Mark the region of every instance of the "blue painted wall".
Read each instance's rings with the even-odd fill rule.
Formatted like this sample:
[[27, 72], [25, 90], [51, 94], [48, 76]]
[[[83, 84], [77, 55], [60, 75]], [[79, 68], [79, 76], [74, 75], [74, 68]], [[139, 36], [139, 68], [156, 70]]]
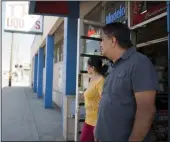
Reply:
[[37, 85], [38, 90], [37, 93], [38, 97], [42, 97], [43, 95], [43, 74], [44, 60], [44, 48], [39, 48], [38, 55], [38, 87]]
[[50, 35], [48, 35], [46, 39], [46, 56], [45, 60], [46, 68], [46, 74], [45, 89], [44, 105], [45, 108], [52, 108], [52, 96], [53, 80], [53, 65], [54, 49], [54, 36]]
[[77, 19], [69, 18], [65, 18], [64, 21], [64, 49], [63, 72], [64, 72], [63, 75], [64, 81], [63, 86], [64, 91], [63, 91], [65, 95], [75, 95], [76, 91], [76, 71], [77, 53]]
[[79, 17], [79, 2], [77, 1], [71, 2], [70, 0], [69, 5], [71, 10], [70, 13], [70, 17], [65, 18], [64, 21], [64, 57], [63, 64], [64, 62], [63, 69], [63, 93], [66, 95], [75, 95], [76, 91], [76, 71], [77, 53], [77, 28], [78, 20], [77, 18], [72, 18], [73, 14], [74, 16], [75, 17]]

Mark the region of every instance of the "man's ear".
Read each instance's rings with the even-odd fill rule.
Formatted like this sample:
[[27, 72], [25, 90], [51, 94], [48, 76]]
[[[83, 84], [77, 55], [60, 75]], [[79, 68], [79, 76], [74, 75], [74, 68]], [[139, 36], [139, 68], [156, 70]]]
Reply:
[[116, 42], [116, 38], [114, 37], [112, 37], [112, 43], [115, 43]]

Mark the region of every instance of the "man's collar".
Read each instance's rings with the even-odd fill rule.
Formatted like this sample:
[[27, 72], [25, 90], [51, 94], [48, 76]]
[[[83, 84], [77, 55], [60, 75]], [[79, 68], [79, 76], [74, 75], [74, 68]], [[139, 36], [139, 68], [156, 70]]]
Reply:
[[127, 48], [127, 52], [126, 50], [123, 55], [121, 57], [122, 59], [126, 59], [130, 56], [135, 52], [136, 52], [136, 48], [132, 47], [128, 49]]
[[132, 47], [128, 49], [127, 49], [121, 57], [115, 62], [114, 62], [111, 60], [109, 60], [109, 64], [112, 65], [114, 64], [121, 59], [126, 59], [130, 56], [135, 52], [136, 52], [136, 48]]

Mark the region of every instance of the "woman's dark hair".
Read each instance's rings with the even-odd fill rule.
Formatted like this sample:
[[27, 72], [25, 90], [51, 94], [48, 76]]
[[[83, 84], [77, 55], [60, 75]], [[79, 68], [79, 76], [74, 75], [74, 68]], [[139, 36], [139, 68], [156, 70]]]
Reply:
[[118, 42], [118, 43], [122, 48], [126, 49], [132, 47], [133, 45], [130, 38], [130, 31], [127, 25], [119, 22], [113, 22], [115, 23], [111, 23], [104, 26], [103, 29], [104, 34], [111, 38], [112, 37], [114, 36]]
[[108, 66], [107, 65], [103, 65], [103, 63], [101, 59], [102, 58], [96, 57], [89, 57], [88, 61], [87, 62], [88, 65], [94, 67], [95, 71], [103, 76], [105, 76], [106, 72], [107, 72]]

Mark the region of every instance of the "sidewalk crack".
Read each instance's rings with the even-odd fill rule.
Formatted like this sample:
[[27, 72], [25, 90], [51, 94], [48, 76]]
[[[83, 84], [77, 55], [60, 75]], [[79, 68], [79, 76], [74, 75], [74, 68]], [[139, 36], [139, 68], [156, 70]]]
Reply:
[[35, 119], [32, 107], [31, 106], [30, 101], [28, 97], [28, 94], [25, 88], [24, 87], [24, 92], [26, 96], [27, 102], [28, 100], [28, 105], [31, 111], [34, 124], [35, 124], [36, 132], [37, 130], [37, 132], [39, 142], [41, 137], [40, 136], [40, 132]]

